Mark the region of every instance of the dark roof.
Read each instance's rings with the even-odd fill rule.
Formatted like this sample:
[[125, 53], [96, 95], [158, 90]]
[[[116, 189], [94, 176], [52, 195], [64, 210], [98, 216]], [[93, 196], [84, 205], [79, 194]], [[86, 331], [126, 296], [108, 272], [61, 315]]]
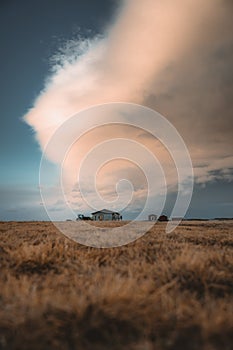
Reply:
[[92, 215], [99, 213], [108, 214], [114, 214], [112, 213], [117, 214], [119, 215], [119, 213], [117, 212], [112, 211], [107, 209], [103, 209], [92, 213]]

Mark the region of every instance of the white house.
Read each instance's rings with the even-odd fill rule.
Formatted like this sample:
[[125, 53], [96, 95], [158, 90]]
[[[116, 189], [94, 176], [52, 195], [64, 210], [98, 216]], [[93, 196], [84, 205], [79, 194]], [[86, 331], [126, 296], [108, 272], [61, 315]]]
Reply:
[[149, 214], [151, 215], [148, 215], [148, 220], [151, 221], [156, 221], [157, 219], [157, 215], [153, 214]]
[[122, 215], [121, 217], [120, 213], [105, 209], [101, 209], [103, 210], [97, 211], [92, 213], [92, 220], [97, 221], [105, 221], [120, 220], [122, 219]]

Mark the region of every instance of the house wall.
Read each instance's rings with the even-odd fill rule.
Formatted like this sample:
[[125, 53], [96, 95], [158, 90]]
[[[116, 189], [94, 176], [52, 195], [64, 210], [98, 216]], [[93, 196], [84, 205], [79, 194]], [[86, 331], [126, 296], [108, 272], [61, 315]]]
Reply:
[[112, 220], [112, 214], [105, 214], [99, 213], [95, 215], [94, 216], [94, 220], [96, 221], [100, 221], [100, 217], [102, 217], [102, 221], [107, 221]]
[[112, 220], [112, 214], [104, 214], [104, 221], [107, 221]]
[[107, 213], [105, 214], [99, 213], [95, 215], [93, 215], [93, 219], [96, 221], [100, 221], [100, 217], [102, 216], [102, 218], [103, 216], [102, 221], [111, 221], [112, 219], [112, 214], [107, 214]]

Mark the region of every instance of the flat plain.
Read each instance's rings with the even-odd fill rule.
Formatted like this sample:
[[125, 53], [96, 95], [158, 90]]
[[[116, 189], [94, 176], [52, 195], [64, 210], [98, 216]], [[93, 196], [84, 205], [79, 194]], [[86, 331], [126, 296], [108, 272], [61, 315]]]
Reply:
[[122, 247], [101, 249], [89, 247], [74, 242], [63, 236], [51, 222], [0, 222], [0, 349], [81, 349], [151, 350], [158, 349], [232, 349], [233, 335], [233, 221], [183, 221], [177, 229], [169, 234], [165, 233], [165, 223], [158, 223], [143, 237], [134, 242]]

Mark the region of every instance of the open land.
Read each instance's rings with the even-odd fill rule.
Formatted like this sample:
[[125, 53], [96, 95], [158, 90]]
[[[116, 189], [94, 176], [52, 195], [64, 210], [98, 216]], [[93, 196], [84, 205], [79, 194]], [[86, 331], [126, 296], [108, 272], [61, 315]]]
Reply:
[[84, 246], [70, 240], [61, 234], [51, 222], [0, 222], [0, 349], [81, 349], [151, 350], [158, 349], [232, 349], [233, 335], [233, 221], [183, 221], [177, 229], [169, 234], [165, 233], [165, 223], [157, 223], [146, 235], [134, 242], [122, 247], [101, 249]]

